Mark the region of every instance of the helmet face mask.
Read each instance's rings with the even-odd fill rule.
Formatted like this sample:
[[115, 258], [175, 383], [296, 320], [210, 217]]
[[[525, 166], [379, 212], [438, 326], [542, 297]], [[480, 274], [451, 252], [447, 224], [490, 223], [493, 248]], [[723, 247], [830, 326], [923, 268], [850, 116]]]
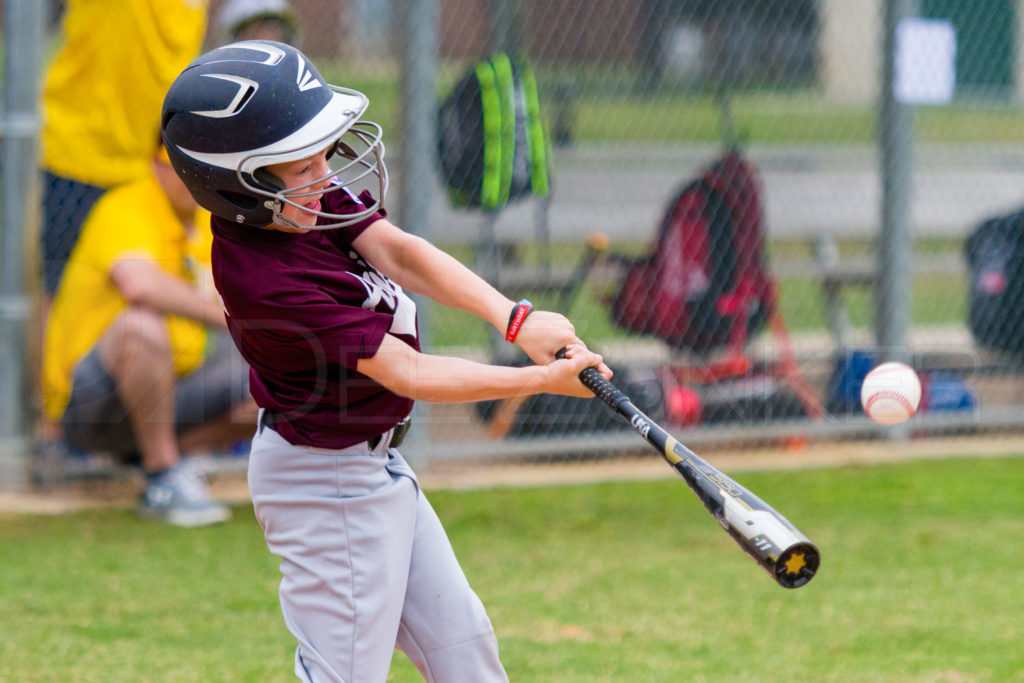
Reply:
[[[380, 125], [360, 119], [369, 102], [361, 92], [328, 84], [308, 59], [292, 46], [268, 41], [249, 41], [223, 46], [203, 55], [178, 76], [165, 98], [161, 129], [172, 164], [199, 204], [219, 217], [256, 227], [274, 223], [288, 227], [331, 229], [353, 224], [375, 213], [381, 206], [389, 186]], [[264, 167], [312, 157], [328, 149], [331, 173], [298, 187], [284, 188]], [[368, 184], [376, 191], [376, 200], [357, 213], [341, 214], [310, 210], [294, 200], [335, 191], [350, 191], [355, 195]], [[318, 217], [319, 226], [297, 225], [281, 212], [289, 205]]]

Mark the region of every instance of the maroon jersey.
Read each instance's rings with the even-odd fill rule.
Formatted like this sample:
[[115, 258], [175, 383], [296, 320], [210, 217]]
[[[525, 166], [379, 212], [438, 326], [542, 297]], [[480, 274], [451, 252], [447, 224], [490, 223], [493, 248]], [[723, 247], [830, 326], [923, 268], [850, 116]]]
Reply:
[[[364, 260], [352, 247], [352, 241], [386, 212], [382, 211], [350, 227], [297, 234], [242, 226], [214, 216], [212, 262], [215, 283], [226, 311], [229, 330], [244, 359], [250, 364], [250, 390], [257, 404], [272, 413], [274, 429], [291, 443], [327, 448], [343, 448], [383, 433], [411, 412], [413, 400], [396, 395], [355, 369], [358, 359], [375, 356], [385, 334], [390, 333], [419, 351], [415, 305], [402, 289]], [[325, 212], [351, 213], [371, 197], [364, 193], [358, 200], [347, 191], [324, 194]]]

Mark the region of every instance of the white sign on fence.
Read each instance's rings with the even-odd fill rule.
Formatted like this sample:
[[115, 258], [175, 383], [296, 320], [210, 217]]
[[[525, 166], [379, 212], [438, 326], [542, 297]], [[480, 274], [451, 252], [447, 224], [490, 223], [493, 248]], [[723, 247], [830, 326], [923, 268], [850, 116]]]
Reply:
[[907, 18], [900, 21], [897, 27], [895, 46], [895, 69], [894, 92], [899, 101], [909, 104], [946, 104], [952, 101], [955, 89], [956, 33], [950, 21], [935, 19]]

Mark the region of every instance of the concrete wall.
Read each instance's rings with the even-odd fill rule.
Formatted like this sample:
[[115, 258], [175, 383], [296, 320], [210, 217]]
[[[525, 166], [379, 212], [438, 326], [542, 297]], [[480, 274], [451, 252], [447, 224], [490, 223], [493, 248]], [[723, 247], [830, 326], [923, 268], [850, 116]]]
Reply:
[[831, 100], [847, 102], [871, 101], [877, 98], [881, 69], [882, 22], [883, 0], [822, 0], [820, 4], [821, 38], [821, 77], [826, 95]]

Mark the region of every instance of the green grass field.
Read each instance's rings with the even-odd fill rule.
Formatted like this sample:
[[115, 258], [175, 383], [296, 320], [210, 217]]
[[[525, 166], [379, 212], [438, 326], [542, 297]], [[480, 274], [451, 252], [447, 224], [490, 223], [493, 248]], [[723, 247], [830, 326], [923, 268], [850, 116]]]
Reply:
[[[779, 509], [820, 545], [824, 561], [818, 577], [803, 589], [782, 590], [734, 545], [679, 480], [517, 489], [429, 492], [473, 585], [488, 606], [512, 681], [560, 683], [606, 681], [1024, 681], [1024, 572], [1019, 541], [1024, 535], [1024, 456], [998, 459], [968, 458], [866, 467], [735, 474], [736, 478]], [[105, 510], [54, 517], [0, 515], [0, 681], [289, 681], [293, 644], [277, 612], [277, 560], [268, 554], [249, 507], [241, 507], [228, 525], [192, 531], [139, 522], [129, 510]], [[404, 656], [396, 653], [390, 681], [421, 680]]]

